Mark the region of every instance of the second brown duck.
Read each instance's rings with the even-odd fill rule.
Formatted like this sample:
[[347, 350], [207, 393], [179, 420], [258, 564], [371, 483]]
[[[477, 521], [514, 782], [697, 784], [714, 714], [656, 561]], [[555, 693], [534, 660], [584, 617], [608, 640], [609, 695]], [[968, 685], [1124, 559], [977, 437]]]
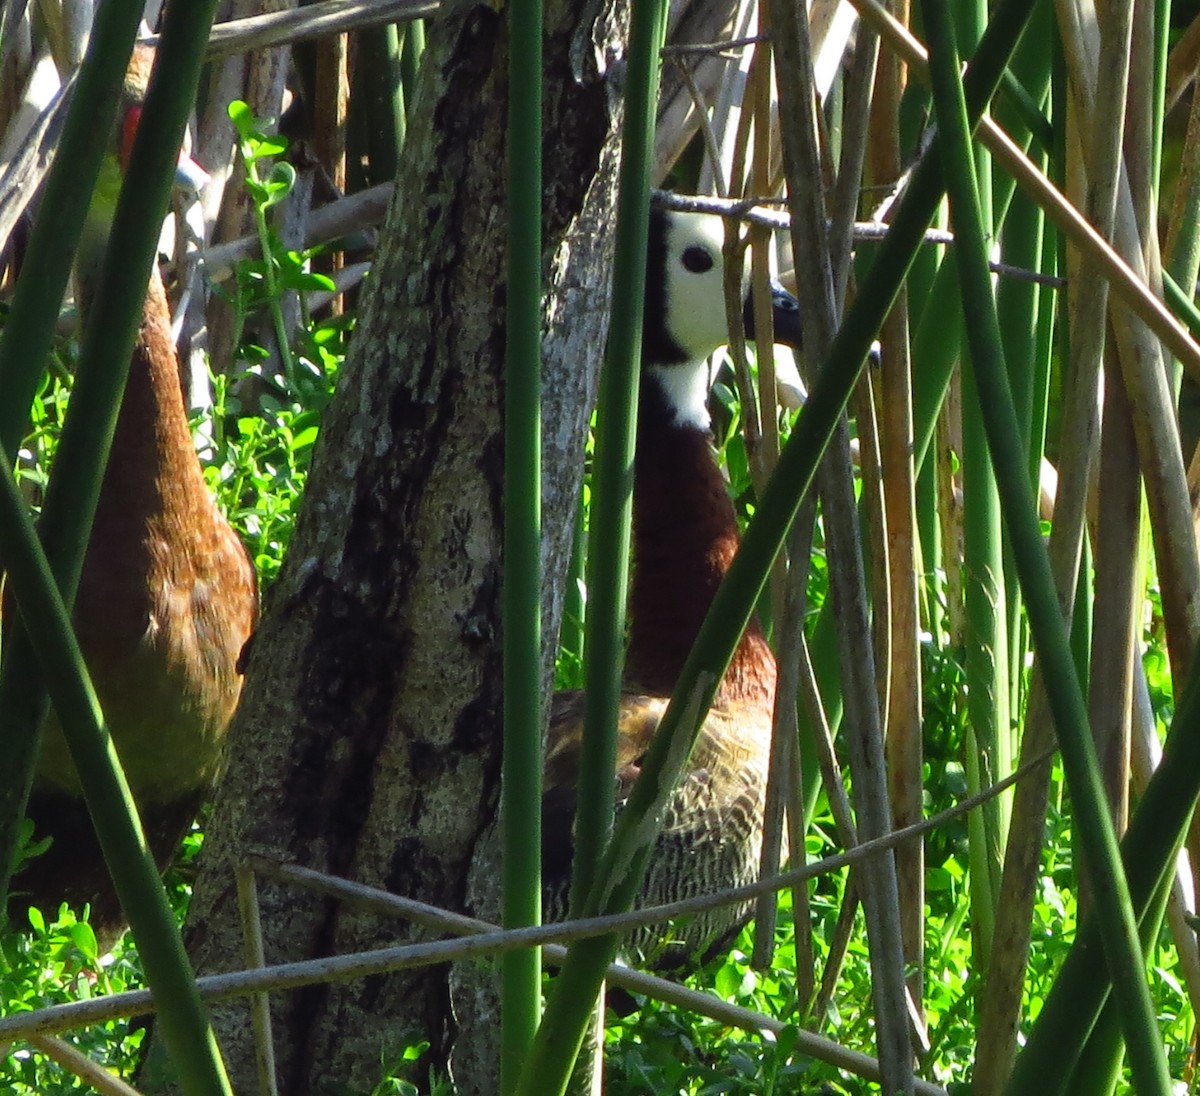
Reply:
[[[136, 800], [151, 851], [161, 867], [166, 865], [213, 785], [222, 763], [224, 737], [241, 693], [238, 658], [258, 613], [255, 572], [244, 546], [219, 509], [205, 481], [190, 433], [165, 290], [156, 269], [151, 275], [129, 373], [73, 610], [74, 626], [110, 732]], [[102, 947], [112, 942], [125, 923], [83, 799], [80, 781], [52, 712], [47, 724], [27, 815], [35, 824], [35, 838], [50, 836], [53, 844], [14, 878], [10, 913], [18, 926], [24, 924], [23, 905], [36, 905], [52, 918], [63, 901], [78, 909], [87, 903]], [[151, 54], [140, 50], [132, 63], [107, 160], [91, 210], [78, 268], [82, 303], [87, 306], [109, 228], [125, 150], [142, 102]]]

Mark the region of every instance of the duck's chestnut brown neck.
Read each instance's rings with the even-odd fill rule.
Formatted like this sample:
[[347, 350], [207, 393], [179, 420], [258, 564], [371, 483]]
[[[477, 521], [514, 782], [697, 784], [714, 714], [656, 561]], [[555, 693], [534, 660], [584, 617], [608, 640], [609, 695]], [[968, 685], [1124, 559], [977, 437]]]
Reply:
[[[641, 382], [635, 469], [633, 571], [629, 611], [633, 622], [627, 661], [627, 679], [642, 690], [665, 695], [671, 693], [717, 589], [737, 550], [739, 534], [735, 512], [713, 454], [709, 429], [683, 413], [653, 369], [645, 371]], [[717, 696], [771, 704], [776, 666], [756, 619], [750, 620]]]

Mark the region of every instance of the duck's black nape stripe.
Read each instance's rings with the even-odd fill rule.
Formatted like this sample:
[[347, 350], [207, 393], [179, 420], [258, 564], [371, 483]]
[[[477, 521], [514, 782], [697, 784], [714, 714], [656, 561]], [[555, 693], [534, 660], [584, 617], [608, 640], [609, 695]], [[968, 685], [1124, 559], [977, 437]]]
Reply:
[[683, 364], [691, 359], [670, 334], [667, 324], [669, 309], [668, 291], [667, 249], [670, 214], [665, 210], [651, 208], [649, 218], [642, 342], [642, 363], [665, 365]]

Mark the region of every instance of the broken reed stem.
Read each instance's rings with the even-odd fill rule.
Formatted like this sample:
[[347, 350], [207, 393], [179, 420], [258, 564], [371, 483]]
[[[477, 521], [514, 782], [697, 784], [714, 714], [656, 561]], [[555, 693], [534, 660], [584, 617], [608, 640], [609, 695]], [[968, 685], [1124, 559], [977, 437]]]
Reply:
[[[242, 923], [243, 939], [243, 962], [250, 969], [265, 969], [266, 963], [256, 877], [253, 867], [243, 863], [235, 872], [239, 912]], [[250, 1004], [255, 1050], [255, 1056], [261, 1096], [278, 1096], [277, 1077], [268, 993], [262, 992], [253, 995]]]

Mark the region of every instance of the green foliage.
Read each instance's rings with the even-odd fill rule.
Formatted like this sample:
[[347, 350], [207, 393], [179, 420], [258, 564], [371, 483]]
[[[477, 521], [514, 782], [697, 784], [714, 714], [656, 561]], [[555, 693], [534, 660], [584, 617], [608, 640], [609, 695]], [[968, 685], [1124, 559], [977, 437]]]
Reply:
[[296, 171], [289, 162], [275, 159], [287, 151], [287, 142], [282, 136], [265, 133], [261, 121], [253, 117], [245, 102], [233, 101], [227, 110], [238, 134], [239, 149], [246, 172], [246, 186], [252, 200], [256, 226], [262, 253], [261, 261], [239, 264], [236, 279], [235, 309], [241, 321], [258, 307], [265, 307], [270, 314], [283, 369], [283, 383], [288, 389], [302, 384], [282, 309], [282, 297], [289, 291], [333, 290], [332, 280], [308, 270], [307, 255], [285, 249], [268, 222], [268, 211], [287, 198], [296, 183]]
[[779, 1096], [816, 1091], [807, 1059], [794, 1055], [795, 1031], [785, 1028], [778, 1040], [768, 1037], [753, 1037], [731, 1031], [715, 1021], [694, 1019], [671, 1008], [651, 1002], [642, 1007], [634, 1024], [610, 1024], [607, 1030], [609, 1056], [606, 1065], [606, 1093], [610, 1096], [640, 1096], [648, 1092], [673, 1096], [715, 1096], [722, 1093], [752, 1093]]
[[[0, 1010], [7, 1015], [142, 987], [143, 980], [133, 947], [120, 943], [110, 956], [100, 957], [92, 928], [64, 906], [56, 917], [48, 920], [38, 909], [29, 908], [29, 927], [23, 932], [12, 931], [0, 937]], [[92, 1088], [19, 1042], [7, 1049], [0, 1072], [6, 1081], [5, 1091], [17, 1096], [62, 1096], [92, 1092]], [[64, 1036], [80, 1051], [121, 1076], [129, 1077], [144, 1033], [134, 1022], [125, 1019], [98, 1025]]]
[[[281, 304], [285, 294], [307, 292], [334, 287], [328, 278], [309, 271], [313, 251], [298, 252], [285, 249], [267, 222], [267, 211], [287, 197], [295, 183], [295, 171], [287, 162], [271, 160], [287, 151], [285, 139], [264, 133], [243, 102], [233, 102], [228, 111], [237, 129], [263, 255], [236, 264], [233, 296], [237, 354], [246, 367], [240, 375], [213, 375], [214, 402], [211, 417], [201, 416], [193, 424], [197, 432], [209, 435], [205, 474], [237, 531], [243, 536], [264, 585], [268, 585], [278, 573], [295, 518], [319, 428], [320, 416], [331, 397], [353, 324], [351, 317], [339, 316], [319, 321], [306, 314], [303, 328], [293, 343], [285, 334]], [[263, 311], [270, 315], [283, 365], [282, 373], [272, 372], [270, 351], [246, 337], [248, 320]]]
[[420, 1087], [409, 1078], [421, 1076], [418, 1066], [429, 1050], [429, 1042], [419, 1041], [405, 1046], [395, 1055], [381, 1055], [381, 1064], [384, 1076], [371, 1092], [369, 1096], [418, 1096], [423, 1091], [432, 1096], [454, 1096], [456, 1088], [450, 1081], [438, 1077], [432, 1067], [426, 1067], [426, 1084]]
[[264, 587], [270, 584], [278, 573], [294, 523], [319, 427], [320, 409], [332, 393], [332, 381], [307, 407], [296, 398], [263, 397], [259, 414], [239, 414], [241, 404], [226, 376], [213, 377], [214, 416], [202, 416], [194, 424], [201, 430], [210, 422], [213, 428], [205, 476], [236, 530], [242, 536]]
[[432, 1096], [454, 1096], [456, 1089], [453, 1083], [437, 1074], [434, 1068], [423, 1061], [429, 1050], [429, 1042], [415, 1039], [411, 1042], [401, 1039], [397, 1050], [385, 1045], [379, 1056], [380, 1080], [369, 1091], [338, 1081], [329, 1081], [321, 1090], [329, 1096], [418, 1096], [422, 1093]]

